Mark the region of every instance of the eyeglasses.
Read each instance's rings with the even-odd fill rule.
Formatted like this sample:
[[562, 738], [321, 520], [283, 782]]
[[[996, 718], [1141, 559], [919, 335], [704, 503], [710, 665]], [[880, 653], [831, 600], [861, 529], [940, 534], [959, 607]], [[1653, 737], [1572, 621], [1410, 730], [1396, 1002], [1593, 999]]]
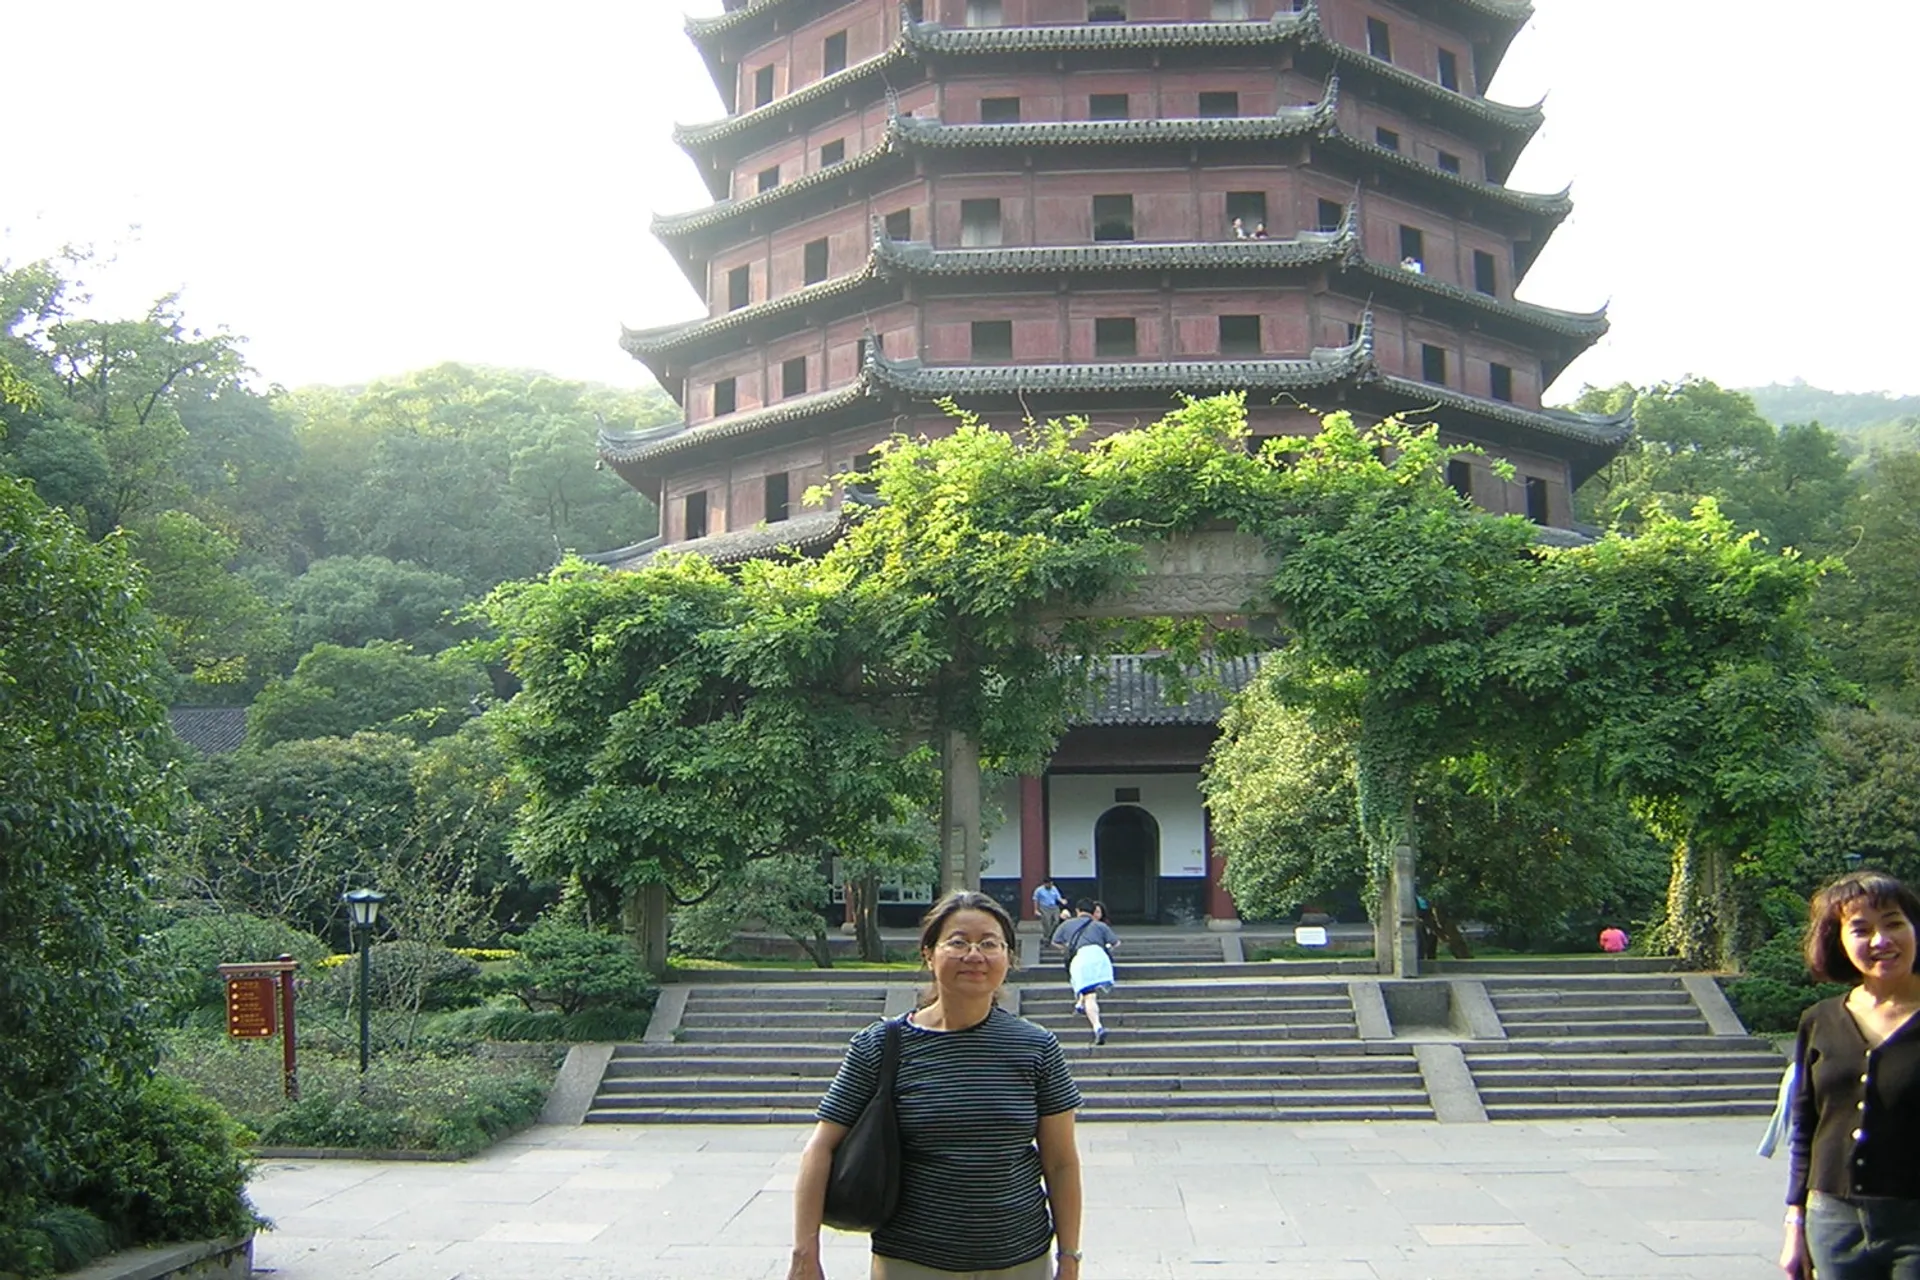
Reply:
[[962, 957], [976, 949], [983, 958], [992, 959], [999, 957], [1006, 953], [1008, 948], [1003, 940], [996, 937], [987, 937], [974, 941], [958, 935], [944, 939], [939, 948], [945, 954], [956, 957]]

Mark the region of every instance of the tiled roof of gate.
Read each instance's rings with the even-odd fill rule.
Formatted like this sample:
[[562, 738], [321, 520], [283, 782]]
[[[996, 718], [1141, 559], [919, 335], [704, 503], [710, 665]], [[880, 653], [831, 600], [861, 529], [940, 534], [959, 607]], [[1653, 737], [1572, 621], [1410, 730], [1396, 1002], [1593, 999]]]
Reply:
[[663, 551], [676, 555], [699, 555], [715, 564], [730, 564], [763, 557], [790, 549], [803, 554], [826, 547], [838, 539], [844, 529], [844, 513], [839, 509], [804, 513], [781, 522], [767, 523], [665, 546], [658, 538], [616, 551], [587, 558], [616, 570], [632, 570], [642, 568]]
[[1071, 719], [1076, 726], [1103, 727], [1172, 725], [1209, 725], [1217, 723], [1232, 696], [1247, 687], [1259, 673], [1259, 657], [1209, 658], [1186, 672], [1191, 683], [1180, 703], [1171, 700], [1165, 679], [1148, 667], [1149, 658], [1142, 655], [1113, 655], [1104, 659], [1104, 670], [1096, 672], [1096, 684], [1083, 711]]
[[1503, 401], [1469, 395], [1440, 385], [1389, 375], [1378, 375], [1374, 384], [1415, 404], [1450, 407], [1472, 413], [1480, 417], [1554, 435], [1591, 445], [1613, 447], [1623, 443], [1632, 433], [1632, 410], [1615, 415], [1594, 415], [1554, 409], [1533, 410]]
[[1589, 313], [1555, 309], [1516, 299], [1506, 300], [1440, 280], [1421, 272], [1410, 271], [1398, 265], [1356, 255], [1349, 260], [1349, 265], [1381, 280], [1431, 293], [1487, 311], [1525, 320], [1562, 335], [1585, 340], [1596, 340], [1610, 329], [1606, 306]]
[[707, 123], [674, 126], [672, 136], [675, 143], [683, 148], [696, 148], [753, 129], [765, 122], [811, 102], [831, 97], [852, 85], [870, 78], [884, 78], [887, 72], [913, 60], [902, 42], [897, 41], [878, 55], [865, 59], [777, 98], [763, 106]]
[[175, 736], [185, 745], [203, 754], [223, 754], [238, 750], [244, 745], [247, 725], [247, 708], [225, 707], [176, 707], [169, 710], [169, 720]]
[[636, 357], [668, 352], [692, 342], [746, 327], [759, 320], [802, 309], [842, 295], [856, 293], [880, 276], [878, 260], [872, 254], [860, 270], [798, 289], [781, 297], [734, 310], [719, 316], [638, 330], [622, 327], [621, 347]]
[[777, 425], [856, 404], [871, 393], [871, 384], [864, 374], [846, 386], [784, 400], [762, 408], [728, 416], [709, 425], [693, 426], [678, 422], [640, 432], [628, 433], [599, 432], [598, 440], [599, 456], [610, 463], [623, 464], [649, 460], [713, 441], [751, 434]]
[[723, 199], [697, 209], [677, 214], [655, 214], [650, 228], [657, 237], [671, 239], [723, 223], [734, 217], [762, 210], [808, 191], [816, 189], [878, 164], [897, 153], [898, 135], [890, 125], [876, 145], [839, 164], [818, 170], [793, 181], [740, 200]]

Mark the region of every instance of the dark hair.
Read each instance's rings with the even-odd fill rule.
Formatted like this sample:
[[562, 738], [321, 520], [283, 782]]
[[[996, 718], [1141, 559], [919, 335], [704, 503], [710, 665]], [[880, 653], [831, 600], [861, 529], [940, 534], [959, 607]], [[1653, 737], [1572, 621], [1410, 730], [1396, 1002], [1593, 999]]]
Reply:
[[957, 890], [948, 894], [933, 905], [921, 919], [920, 946], [923, 952], [932, 950], [939, 942], [949, 919], [960, 911], [977, 910], [993, 916], [1002, 933], [1010, 954], [1017, 953], [1016, 928], [1008, 910], [993, 897], [976, 891]]
[[1082, 897], [1076, 901], [1075, 908], [1078, 913], [1086, 914], [1091, 912], [1095, 904], [1093, 900], [1089, 897]]
[[1911, 922], [1920, 926], [1920, 896], [1896, 878], [1882, 871], [1864, 870], [1844, 875], [1814, 894], [1810, 907], [1810, 918], [1804, 946], [1807, 965], [1814, 976], [1823, 981], [1846, 982], [1861, 976], [1847, 953], [1840, 931], [1845, 915], [1862, 905], [1875, 908], [1897, 907]]

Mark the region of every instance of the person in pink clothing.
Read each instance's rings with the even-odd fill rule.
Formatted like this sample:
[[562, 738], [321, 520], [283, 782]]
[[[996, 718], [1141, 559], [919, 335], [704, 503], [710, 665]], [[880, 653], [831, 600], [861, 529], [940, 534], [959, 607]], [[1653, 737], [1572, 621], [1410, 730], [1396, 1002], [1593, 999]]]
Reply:
[[1629, 944], [1628, 933], [1616, 926], [1608, 926], [1602, 930], [1599, 936], [1599, 944], [1604, 952], [1615, 954], [1624, 952]]

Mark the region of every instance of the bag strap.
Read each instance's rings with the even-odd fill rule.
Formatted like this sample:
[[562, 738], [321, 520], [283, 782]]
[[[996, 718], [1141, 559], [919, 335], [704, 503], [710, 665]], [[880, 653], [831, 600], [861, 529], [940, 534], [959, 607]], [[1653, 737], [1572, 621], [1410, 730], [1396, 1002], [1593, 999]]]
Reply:
[[893, 1094], [901, 1048], [903, 1018], [887, 1019], [883, 1036], [883, 1048], [879, 1073], [876, 1085], [876, 1093], [890, 1098]]

